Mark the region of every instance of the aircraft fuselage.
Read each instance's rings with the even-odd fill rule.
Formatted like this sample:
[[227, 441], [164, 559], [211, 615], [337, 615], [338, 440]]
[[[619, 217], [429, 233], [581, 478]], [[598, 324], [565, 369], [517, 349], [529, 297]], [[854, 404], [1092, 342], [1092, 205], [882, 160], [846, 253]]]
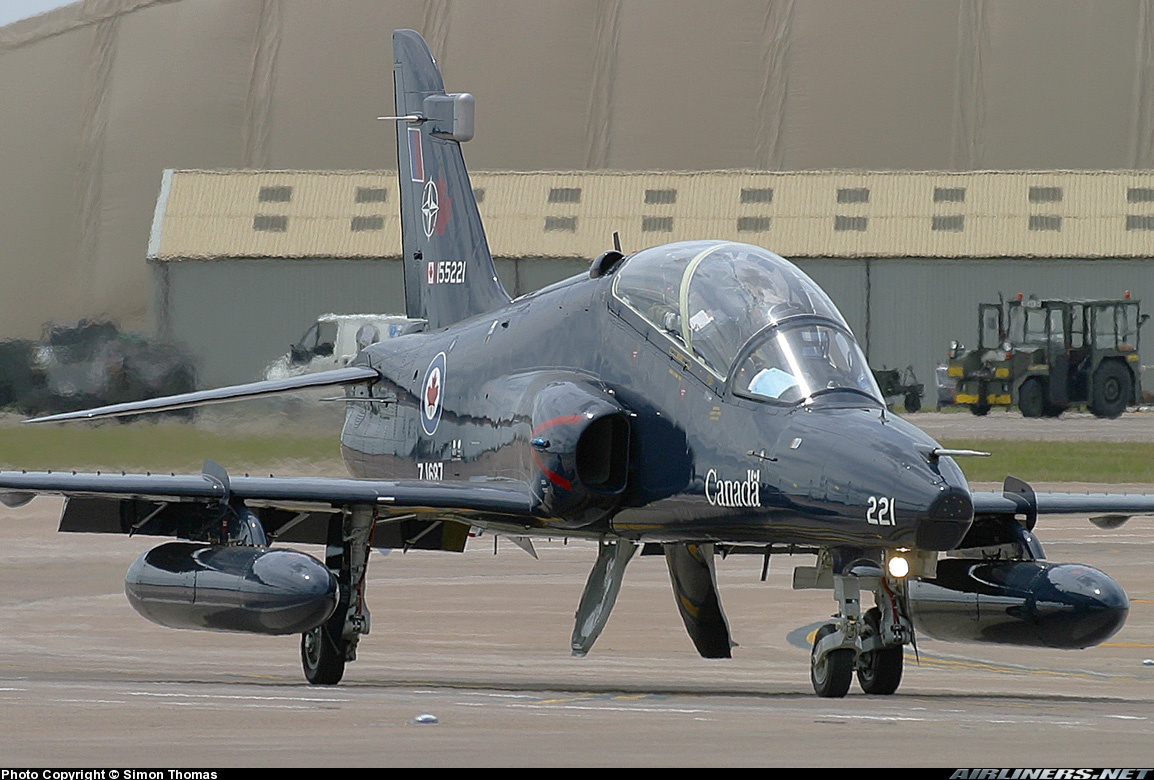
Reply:
[[[647, 541], [682, 540], [950, 549], [961, 539], [972, 517], [968, 488], [959, 469], [948, 457], [930, 458], [936, 442], [871, 399], [841, 391], [798, 405], [773, 404], [743, 396], [670, 337], [650, 327], [611, 293], [613, 274], [595, 278], [579, 276], [517, 300], [506, 307], [438, 331], [401, 337], [373, 345], [360, 358], [384, 377], [371, 388], [372, 400], [350, 402], [342, 438], [344, 459], [353, 476], [392, 479], [509, 479], [527, 484], [540, 499], [539, 526], [593, 534], [613, 534]], [[539, 399], [546, 390], [619, 407], [628, 432], [598, 446], [625, 448], [619, 455], [628, 469], [622, 484], [567, 513], [564, 493], [580, 492], [580, 476], [551, 467], [550, 457], [565, 428], [588, 420], [582, 413], [548, 416]], [[574, 369], [577, 356], [587, 356], [585, 366]], [[596, 455], [613, 462], [613, 452]]]

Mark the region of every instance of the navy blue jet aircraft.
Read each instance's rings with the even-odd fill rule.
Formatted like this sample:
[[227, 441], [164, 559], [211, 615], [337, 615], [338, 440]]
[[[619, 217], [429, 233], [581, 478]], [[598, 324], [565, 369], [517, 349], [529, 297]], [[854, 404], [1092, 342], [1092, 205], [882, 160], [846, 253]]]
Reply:
[[[827, 295], [793, 264], [759, 247], [719, 240], [673, 243], [625, 256], [615, 249], [598, 256], [587, 273], [511, 301], [497, 277], [459, 146], [473, 136], [473, 96], [446, 93], [434, 58], [417, 32], [394, 33], [396, 117], [407, 313], [422, 330], [365, 347], [350, 366], [326, 372], [41, 418], [33, 422], [80, 420], [175, 409], [323, 386], [342, 386], [347, 408], [341, 443], [349, 479], [237, 477], [210, 461], [199, 476], [0, 472], [0, 498], [13, 507], [42, 492], [68, 496], [59, 530], [175, 537], [138, 558], [125, 576], [128, 599], [143, 616], [168, 627], [301, 635], [302, 668], [311, 684], [336, 684], [370, 626], [364, 583], [370, 548], [462, 550], [472, 527], [513, 538], [530, 552], [533, 535], [597, 540], [599, 550], [577, 612], [571, 651], [587, 654], [607, 621], [629, 561], [636, 552], [664, 554], [684, 624], [702, 657], [729, 658], [733, 644], [716, 586], [715, 559], [733, 553], [814, 555], [817, 563], [795, 570], [794, 588], [832, 588], [838, 612], [815, 633], [810, 678], [818, 696], [844, 697], [855, 675], [866, 693], [892, 694], [902, 679], [904, 647], [920, 633], [940, 639], [1079, 649], [1100, 643], [1121, 628], [1130, 609], [1126, 593], [1109, 575], [1085, 565], [1048, 563], [1033, 531], [1038, 514], [1080, 512], [1110, 516], [1154, 512], [1154, 496], [1039, 494], [1010, 477], [1002, 493], [972, 493], [954, 458], [971, 453], [947, 450], [909, 423], [888, 412], [852, 330]], [[324, 543], [325, 561], [272, 543]]]

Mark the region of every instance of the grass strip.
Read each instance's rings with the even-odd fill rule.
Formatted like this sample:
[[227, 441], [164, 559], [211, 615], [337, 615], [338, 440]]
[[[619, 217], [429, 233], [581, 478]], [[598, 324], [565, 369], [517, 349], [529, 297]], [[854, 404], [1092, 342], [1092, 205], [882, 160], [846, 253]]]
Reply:
[[944, 447], [985, 451], [992, 453], [990, 458], [968, 457], [957, 459], [969, 481], [1000, 482], [1008, 473], [1030, 482], [1150, 483], [1154, 483], [1154, 443], [1133, 442], [1070, 441], [956, 440], [942, 441]]
[[337, 431], [328, 434], [312, 433], [301, 434], [283, 430], [255, 431], [204, 430], [194, 425], [170, 422], [125, 424], [112, 422], [98, 425], [83, 424], [46, 426], [6, 425], [0, 428], [0, 467], [7, 469], [46, 470], [111, 470], [198, 473], [206, 459], [216, 460], [232, 472], [281, 473], [285, 471], [331, 476], [344, 476]]
[[[343, 476], [345, 472], [340, 458], [338, 432], [297, 431], [290, 425], [268, 426], [266, 430], [212, 429], [185, 423], [169, 422], [121, 424], [114, 423], [37, 426], [0, 424], [0, 469], [104, 470], [197, 472], [209, 457], [234, 472], [314, 474], [321, 476]], [[1051, 482], [1154, 483], [1154, 443], [1082, 441], [1013, 441], [1007, 440], [943, 440], [944, 447], [990, 451], [990, 458], [967, 457], [957, 459], [969, 481], [1001, 481], [1008, 473], [1028, 481]]]

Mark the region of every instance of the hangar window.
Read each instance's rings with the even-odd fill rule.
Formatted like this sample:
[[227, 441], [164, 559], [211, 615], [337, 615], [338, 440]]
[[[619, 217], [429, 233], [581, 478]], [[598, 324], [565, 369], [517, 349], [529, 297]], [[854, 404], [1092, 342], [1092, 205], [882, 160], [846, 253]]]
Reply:
[[253, 224], [253, 230], [264, 232], [287, 232], [287, 216], [279, 215], [258, 215], [254, 215]]
[[484, 202], [485, 198], [486, 192], [485, 188], [474, 188], [473, 193], [475, 201], [479, 204]]
[[645, 191], [644, 202], [647, 204], [675, 204], [677, 200], [677, 189], [648, 189]]
[[932, 224], [931, 229], [934, 231], [946, 231], [959, 232], [964, 230], [964, 215], [940, 215], [932, 217]]
[[1127, 201], [1131, 203], [1137, 203], [1154, 202], [1154, 188], [1128, 188], [1127, 193]]
[[546, 216], [543, 229], [547, 232], [576, 232], [577, 226], [577, 217]]
[[846, 188], [837, 190], [837, 203], [868, 203], [870, 198], [870, 188]]
[[868, 218], [860, 216], [835, 216], [834, 231], [866, 231], [868, 224]]
[[1127, 215], [1126, 220], [1126, 231], [1137, 230], [1147, 231], [1154, 230], [1154, 215]]
[[371, 203], [386, 202], [388, 190], [383, 188], [358, 187], [356, 191], [355, 203]]
[[548, 199], [548, 203], [579, 203], [581, 200], [581, 188], [551, 188], [549, 192]]
[[265, 186], [260, 188], [258, 198], [258, 202], [290, 202], [293, 188], [290, 186]]
[[1061, 202], [1063, 199], [1063, 191], [1061, 187], [1029, 187], [1028, 200], [1033, 203], [1038, 203]]
[[384, 217], [379, 215], [374, 216], [356, 216], [352, 218], [350, 228], [351, 232], [378, 231], [383, 230], [384, 224]]
[[642, 232], [672, 232], [673, 228], [673, 217], [657, 217], [649, 216], [642, 218], [642, 223], [641, 228]]
[[1029, 218], [1028, 228], [1032, 231], [1061, 231], [1062, 216], [1054, 215], [1031, 215]]
[[774, 192], [773, 188], [741, 188], [740, 203], [771, 203], [773, 200]]
[[965, 202], [966, 188], [962, 187], [947, 188], [941, 187], [934, 187], [933, 202]]
[[761, 216], [759, 217], [740, 217], [737, 221], [737, 232], [764, 232], [769, 230], [771, 222], [770, 217]]

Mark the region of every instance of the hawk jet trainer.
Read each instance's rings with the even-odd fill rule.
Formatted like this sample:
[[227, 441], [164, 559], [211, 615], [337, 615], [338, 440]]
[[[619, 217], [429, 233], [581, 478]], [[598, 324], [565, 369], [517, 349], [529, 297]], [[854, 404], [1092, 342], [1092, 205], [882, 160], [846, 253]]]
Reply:
[[[599, 543], [570, 639], [573, 654], [588, 654], [609, 617], [629, 561], [636, 553], [664, 555], [685, 628], [702, 657], [728, 658], [734, 646], [716, 585], [715, 561], [734, 553], [813, 555], [815, 564], [796, 568], [793, 587], [831, 589], [837, 613], [817, 630], [811, 653], [811, 686], [820, 697], [844, 697], [855, 678], [867, 694], [892, 694], [900, 686], [904, 652], [919, 634], [949, 640], [1057, 648], [1089, 648], [1119, 631], [1129, 611], [1127, 594], [1110, 576], [1085, 564], [1049, 562], [1033, 532], [1039, 514], [1081, 512], [1118, 518], [1154, 510], [1154, 496], [1044, 494], [1011, 477], [1001, 493], [972, 492], [955, 460], [970, 453], [946, 449], [888, 410], [847, 321], [823, 290], [788, 261], [760, 247], [720, 240], [681, 242], [635, 252], [605, 251], [579, 276], [511, 301], [498, 280], [459, 145], [473, 137], [473, 96], [447, 93], [430, 50], [417, 32], [394, 33], [396, 122], [408, 334], [364, 346], [348, 366], [323, 372], [41, 418], [32, 422], [83, 420], [177, 409], [315, 387], [342, 387], [346, 414], [340, 443], [349, 479], [233, 476], [211, 461], [195, 476], [0, 472], [0, 499], [14, 507], [43, 492], [67, 496], [59, 530], [172, 537], [133, 562], [126, 576], [126, 595], [142, 616], [168, 627], [300, 636], [303, 673], [312, 684], [336, 684], [370, 626], [364, 580], [371, 548], [461, 551], [473, 528], [510, 537], [532, 552], [532, 536], [585, 538]], [[324, 560], [282, 546], [287, 543], [325, 544]]]

